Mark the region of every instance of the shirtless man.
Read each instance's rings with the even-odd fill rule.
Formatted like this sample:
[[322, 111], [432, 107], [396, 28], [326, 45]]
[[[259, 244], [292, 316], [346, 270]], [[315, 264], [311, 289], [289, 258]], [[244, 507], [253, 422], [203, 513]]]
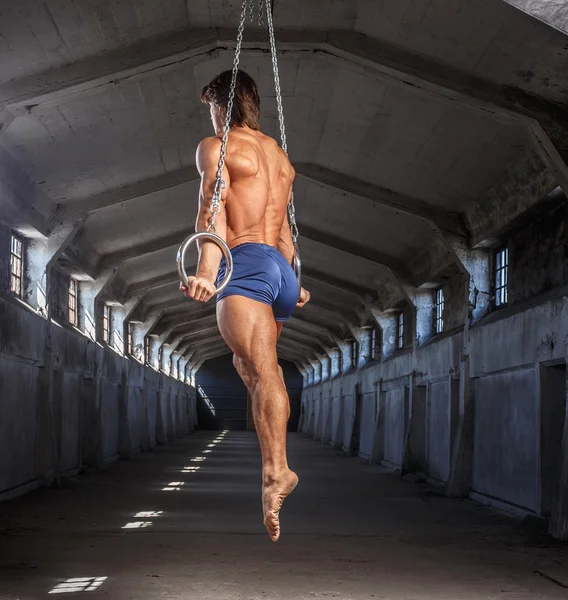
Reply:
[[[234, 353], [233, 363], [252, 397], [253, 416], [261, 447], [263, 468], [262, 500], [265, 526], [272, 541], [276, 542], [280, 536], [279, 513], [285, 499], [298, 484], [298, 476], [288, 468], [286, 449], [286, 430], [290, 412], [287, 392], [277, 358], [276, 344], [283, 326], [296, 306], [301, 307], [309, 300], [309, 292], [299, 289], [292, 265], [294, 248], [287, 216], [287, 208], [295, 175], [292, 165], [275, 140], [261, 133], [259, 129], [260, 100], [254, 79], [239, 70], [223, 176], [226, 185], [222, 192], [221, 211], [216, 218], [216, 231], [228, 244], [234, 260], [234, 273], [229, 284], [217, 297], [217, 320], [221, 335]], [[209, 107], [216, 136], [204, 139], [197, 148], [196, 161], [201, 178], [201, 183], [196, 231], [205, 231], [211, 217], [210, 204], [216, 180], [232, 72], [226, 70], [202, 90], [201, 98]], [[214, 296], [216, 283], [224, 277], [226, 265], [222, 253], [217, 244], [204, 242], [200, 247], [200, 256], [196, 277], [191, 277], [189, 289], [182, 285], [181, 292], [196, 301], [206, 302]]]

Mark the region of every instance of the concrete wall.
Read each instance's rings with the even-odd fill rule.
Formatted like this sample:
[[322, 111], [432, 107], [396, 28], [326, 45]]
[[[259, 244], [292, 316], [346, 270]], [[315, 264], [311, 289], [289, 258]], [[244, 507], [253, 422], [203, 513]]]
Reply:
[[48, 322], [12, 298], [0, 298], [0, 499], [17, 495], [42, 484], [50, 484], [62, 475], [76, 473], [86, 466], [103, 464], [150, 448], [157, 443], [164, 443], [193, 430], [195, 423], [195, 389], [146, 367], [90, 340], [72, 329]]
[[529, 222], [526, 227], [519, 228], [509, 239], [509, 247], [510, 277], [509, 302], [514, 303], [533, 297], [538, 294], [568, 283], [568, 203], [564, 203], [540, 218], [535, 222]]
[[[357, 407], [353, 400], [356, 386], [360, 386], [362, 407], [358, 434], [360, 438], [358, 456], [399, 471], [420, 473], [433, 483], [445, 487], [449, 495], [468, 494], [476, 499], [516, 513], [547, 516], [558, 493], [561, 439], [566, 409], [566, 341], [568, 337], [568, 301], [565, 288], [557, 288], [554, 292], [496, 311], [475, 325], [439, 335], [424, 345], [397, 352], [388, 359], [307, 388], [303, 392], [300, 431], [349, 452]], [[467, 483], [457, 492], [461, 479]], [[470, 459], [463, 463], [464, 452]]]

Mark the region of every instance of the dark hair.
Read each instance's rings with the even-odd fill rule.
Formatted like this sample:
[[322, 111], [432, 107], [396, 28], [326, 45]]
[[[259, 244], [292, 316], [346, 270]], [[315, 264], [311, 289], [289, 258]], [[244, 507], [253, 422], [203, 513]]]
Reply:
[[[260, 99], [256, 83], [253, 78], [243, 71], [239, 69], [237, 76], [234, 102], [232, 112], [230, 125], [245, 125], [254, 130], [259, 130]], [[204, 104], [213, 104], [225, 111], [227, 107], [232, 77], [232, 71], [227, 70], [217, 76], [207, 85], [203, 89], [201, 93], [201, 99]]]

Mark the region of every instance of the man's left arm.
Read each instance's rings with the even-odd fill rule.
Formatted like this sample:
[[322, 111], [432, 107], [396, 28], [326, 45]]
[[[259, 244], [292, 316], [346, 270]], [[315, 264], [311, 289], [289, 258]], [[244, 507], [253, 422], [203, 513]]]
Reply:
[[[195, 228], [196, 232], [206, 231], [212, 217], [211, 208], [211, 202], [216, 183], [221, 146], [219, 138], [205, 138], [198, 147], [196, 154], [196, 161], [198, 170], [201, 176], [198, 213]], [[209, 241], [198, 241], [199, 257], [196, 276], [189, 278], [190, 285], [188, 289], [182, 285], [181, 290], [185, 295], [197, 301], [206, 302], [215, 295], [215, 284], [223, 254], [221, 249], [216, 243]], [[220, 210], [216, 217], [215, 224], [215, 229], [218, 236], [225, 240], [227, 230], [225, 208], [226, 197], [230, 183], [228, 170], [224, 166], [223, 173], [223, 178], [225, 185], [221, 192]]]

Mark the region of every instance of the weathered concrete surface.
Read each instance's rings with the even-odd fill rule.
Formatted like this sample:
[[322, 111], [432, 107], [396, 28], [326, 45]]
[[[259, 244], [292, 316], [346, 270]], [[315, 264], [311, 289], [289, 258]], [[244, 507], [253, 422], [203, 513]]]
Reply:
[[[566, 384], [561, 372], [543, 382], [540, 371], [548, 365], [565, 368], [566, 350], [564, 340], [568, 339], [568, 301], [561, 288], [494, 313], [468, 329], [438, 336], [425, 345], [397, 352], [387, 360], [306, 388], [303, 394], [303, 412], [311, 417], [302, 423], [300, 431], [312, 435], [326, 427], [331, 431], [331, 441], [335, 447], [349, 448], [355, 409], [353, 396], [356, 386], [362, 385], [363, 401], [359, 455], [395, 470], [416, 472], [444, 486], [451, 485], [452, 464], [468, 450], [454, 444], [471, 426], [472, 437], [469, 466], [462, 465], [468, 479], [465, 491], [479, 500], [519, 514], [531, 514], [546, 517], [562, 493], [560, 482], [562, 425], [566, 411]], [[460, 423], [460, 406], [468, 406], [471, 388], [472, 416]], [[323, 404], [319, 397], [321, 385], [333, 391], [322, 394]], [[331, 415], [331, 424], [323, 423], [324, 415]], [[341, 410], [337, 409], [341, 397]]]
[[[568, 552], [522, 523], [471, 503], [446, 499], [419, 482], [405, 482], [354, 459], [337, 458], [329, 448], [318, 446], [296, 435], [289, 436], [291, 464], [300, 474], [300, 486], [282, 510], [283, 537], [278, 544], [271, 544], [262, 527], [260, 501], [260, 464], [258, 443], [253, 433], [230, 433], [208, 453], [203, 455], [216, 434], [202, 431], [192, 437], [115, 465], [109, 470], [71, 479], [62, 490], [42, 491], [4, 505], [0, 522], [3, 543], [0, 548], [0, 597], [10, 600], [18, 598], [44, 599], [54, 586], [71, 577], [107, 577], [97, 593], [116, 600], [168, 598], [210, 600], [335, 598], [357, 600], [374, 598], [436, 600], [503, 598], [558, 600], [565, 598], [565, 589], [534, 572], [560, 574]], [[145, 529], [122, 529], [128, 522], [152, 522]], [[174, 480], [185, 484], [177, 491], [165, 492], [161, 489]], [[163, 511], [156, 517], [133, 517], [141, 511]], [[180, 473], [184, 466], [200, 464], [199, 471]], [[200, 455], [208, 458], [200, 463], [189, 462]]]
[[505, 1], [532, 16], [557, 29], [568, 34], [568, 6], [562, 2], [550, 2], [546, 0], [505, 0]]
[[0, 473], [0, 498], [22, 494], [31, 487], [52, 483], [61, 477], [92, 465], [102, 465], [121, 456], [128, 457], [142, 450], [149, 450], [156, 442], [165, 443], [193, 431], [195, 424], [195, 389], [150, 369], [90, 340], [71, 329], [52, 324], [11, 298], [0, 298]]
[[[299, 175], [295, 192], [306, 281], [322, 314], [320, 323], [332, 328], [363, 324], [348, 314], [365, 294], [384, 311], [400, 303], [399, 283], [430, 284], [447, 276], [446, 267], [460, 268], [444, 235], [482, 241], [537, 200], [552, 183], [566, 186], [568, 179], [566, 132], [565, 36], [502, 2], [434, 3], [400, 0], [388, 6], [371, 0], [349, 3], [327, 0], [304, 2], [297, 0], [274, 4], [290, 155]], [[201, 340], [184, 331], [171, 338], [171, 328], [187, 319], [187, 314], [165, 317], [163, 310], [180, 300], [174, 271], [176, 247], [190, 231], [197, 206], [198, 181], [193, 152], [201, 139], [213, 132], [197, 91], [230, 64], [240, 4], [232, 0], [140, 1], [134, 10], [130, 0], [77, 1], [71, 11], [52, 2], [37, 8], [33, 0], [6, 0], [0, 12], [0, 36], [4, 41], [0, 103], [2, 147], [0, 198], [3, 220], [32, 239], [51, 232], [46, 259], [83, 280], [96, 278], [97, 303], [107, 300], [161, 321], [159, 334], [191, 347], [196, 362], [226, 351], [222, 343], [202, 351]], [[276, 136], [276, 109], [265, 30], [247, 26], [241, 66], [257, 79], [262, 100], [261, 129]], [[285, 328], [279, 354], [298, 363], [307, 353]], [[46, 266], [36, 254], [27, 264], [35, 267], [28, 290], [30, 297]], [[311, 336], [302, 320], [294, 318], [298, 330]], [[343, 302], [346, 289], [352, 299]]]

